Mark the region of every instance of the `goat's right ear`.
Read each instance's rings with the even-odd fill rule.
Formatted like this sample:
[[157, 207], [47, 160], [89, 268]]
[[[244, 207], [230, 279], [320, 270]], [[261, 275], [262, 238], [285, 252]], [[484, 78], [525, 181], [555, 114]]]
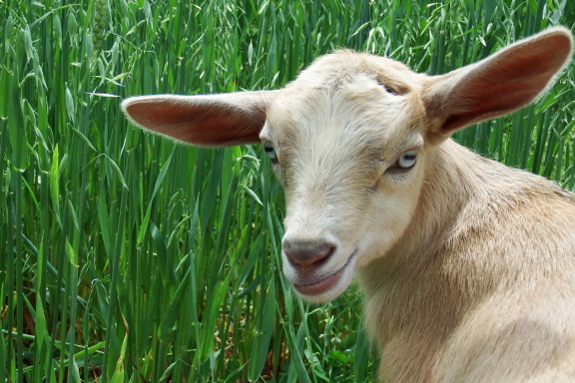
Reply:
[[135, 125], [158, 134], [186, 143], [199, 146], [220, 147], [259, 142], [259, 134], [266, 120], [266, 112], [269, 104], [276, 96], [278, 91], [248, 91], [224, 94], [186, 96], [172, 95], [159, 95], [132, 97], [123, 101], [121, 105], [124, 112]]
[[447, 74], [428, 78], [420, 96], [427, 115], [430, 137], [440, 140], [445, 139], [456, 130], [484, 120], [501, 116], [522, 108], [534, 100], [550, 86], [555, 78], [570, 61], [573, 49], [573, 39], [570, 31], [563, 27], [555, 27], [514, 43], [482, 61], [467, 66]]

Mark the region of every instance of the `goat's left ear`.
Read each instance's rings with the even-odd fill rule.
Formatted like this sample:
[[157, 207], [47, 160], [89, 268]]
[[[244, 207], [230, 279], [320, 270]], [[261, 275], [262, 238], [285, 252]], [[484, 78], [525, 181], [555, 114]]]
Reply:
[[168, 95], [159, 95], [132, 97], [122, 101], [122, 110], [135, 125], [158, 134], [186, 143], [199, 146], [220, 147], [259, 142], [259, 134], [265, 122], [268, 105], [275, 97], [278, 91], [263, 91], [253, 92], [248, 91], [224, 94], [188, 96]]
[[507, 114], [527, 105], [534, 100], [550, 86], [556, 76], [570, 61], [573, 48], [573, 39], [570, 31], [562, 27], [555, 27], [523, 40], [518, 41], [484, 60], [443, 75], [428, 78], [420, 96], [429, 122], [429, 134], [439, 140], [447, 138], [454, 131], [475, 123]]

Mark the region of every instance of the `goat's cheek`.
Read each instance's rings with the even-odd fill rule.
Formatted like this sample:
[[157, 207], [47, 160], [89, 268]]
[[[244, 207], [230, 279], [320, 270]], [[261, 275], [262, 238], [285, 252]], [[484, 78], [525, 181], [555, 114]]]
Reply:
[[364, 250], [358, 260], [356, 268], [362, 267], [368, 264], [376, 258], [384, 256], [399, 239], [404, 235], [406, 230], [413, 218], [419, 196], [419, 184], [422, 182], [416, 177], [413, 182], [398, 189], [388, 188], [385, 190], [380, 190], [373, 198], [364, 222], [365, 233], [362, 242], [362, 246]]

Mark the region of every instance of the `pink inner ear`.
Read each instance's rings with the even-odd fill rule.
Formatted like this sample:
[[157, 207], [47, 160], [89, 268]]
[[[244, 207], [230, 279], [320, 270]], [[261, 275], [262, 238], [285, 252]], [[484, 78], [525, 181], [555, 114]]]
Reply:
[[201, 146], [219, 147], [259, 142], [259, 133], [265, 121], [264, 115], [249, 114], [230, 105], [206, 104], [195, 104], [171, 100], [159, 99], [134, 102], [126, 107], [126, 111], [137, 124], [151, 131], [188, 143]]
[[449, 89], [447, 96], [441, 105], [436, 105], [435, 101], [427, 102], [431, 107], [444, 113], [445, 119], [440, 129], [442, 135], [449, 135], [455, 130], [480, 121], [504, 115], [525, 106], [534, 100], [546, 87], [568, 59], [571, 51], [571, 39], [564, 33], [547, 34], [510, 47], [487, 59], [466, 69], [462, 69], [462, 76], [452, 77], [447, 77], [443, 89]]

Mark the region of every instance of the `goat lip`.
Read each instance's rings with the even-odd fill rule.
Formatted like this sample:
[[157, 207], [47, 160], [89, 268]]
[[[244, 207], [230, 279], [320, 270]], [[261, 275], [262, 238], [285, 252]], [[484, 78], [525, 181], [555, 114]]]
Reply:
[[294, 283], [293, 286], [300, 294], [309, 296], [318, 295], [324, 293], [332, 288], [337, 284], [345, 270], [349, 265], [356, 254], [356, 251], [350, 257], [344, 266], [334, 273], [323, 279], [318, 281], [313, 281], [309, 284], [300, 284]]
[[318, 295], [327, 291], [333, 287], [339, 280], [345, 268], [345, 266], [335, 273], [320, 281], [308, 285], [294, 284], [294, 288], [301, 294], [310, 296], [313, 295]]

